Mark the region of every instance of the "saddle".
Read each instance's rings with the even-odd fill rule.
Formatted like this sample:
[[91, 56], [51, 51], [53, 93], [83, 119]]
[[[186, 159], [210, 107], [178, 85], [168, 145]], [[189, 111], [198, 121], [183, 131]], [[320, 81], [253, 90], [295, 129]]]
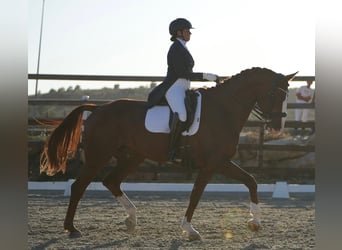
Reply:
[[[161, 101], [149, 108], [147, 111], [145, 119], [145, 126], [148, 131], [154, 133], [169, 133], [171, 129], [171, 125], [173, 118], [173, 113], [164, 96]], [[191, 90], [187, 90], [185, 95], [184, 104], [186, 109], [187, 115], [187, 120], [183, 122], [182, 131], [182, 136], [190, 136], [195, 134], [198, 130], [200, 121], [201, 107], [201, 94], [199, 91]], [[186, 168], [188, 177], [191, 176], [191, 172], [193, 167], [193, 161], [190, 157], [191, 146], [187, 145], [182, 145], [184, 146], [179, 147], [180, 153], [182, 160], [182, 164]]]
[[[145, 127], [149, 132], [154, 133], [169, 133], [171, 129], [171, 125], [173, 116], [173, 113], [164, 96], [161, 100], [151, 106], [148, 106], [145, 118]], [[184, 100], [184, 104], [186, 108], [187, 115], [187, 119], [184, 123], [182, 131], [182, 136], [189, 136], [193, 135], [198, 131], [200, 122], [201, 110], [201, 93], [197, 90], [198, 91], [190, 90], [186, 90], [186, 96]]]

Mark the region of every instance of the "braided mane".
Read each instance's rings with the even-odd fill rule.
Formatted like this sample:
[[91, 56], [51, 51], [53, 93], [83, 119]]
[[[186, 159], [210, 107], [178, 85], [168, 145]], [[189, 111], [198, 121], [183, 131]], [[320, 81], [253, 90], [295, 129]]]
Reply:
[[[229, 83], [230, 81], [234, 81], [239, 80], [239, 81], [247, 79], [252, 74], [254, 74], [264, 72], [266, 72], [275, 73], [271, 70], [266, 68], [254, 67], [252, 68], [243, 70], [239, 73], [235, 75], [234, 74], [231, 78], [224, 80], [224, 83]], [[217, 85], [220, 86], [222, 85]]]
[[266, 68], [257, 67], [253, 67], [253, 68], [243, 70], [239, 73], [229, 78], [224, 80], [223, 83], [217, 85], [213, 87], [206, 89], [208, 88], [198, 88], [203, 91], [219, 89], [225, 87], [227, 87], [234, 83], [239, 82], [245, 82], [249, 77], [250, 79], [250, 75], [264, 72], [267, 73], [275, 73], [271, 70]]

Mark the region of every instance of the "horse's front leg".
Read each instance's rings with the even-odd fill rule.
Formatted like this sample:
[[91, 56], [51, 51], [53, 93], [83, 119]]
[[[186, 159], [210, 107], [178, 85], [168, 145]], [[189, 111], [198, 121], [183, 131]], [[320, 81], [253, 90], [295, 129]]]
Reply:
[[261, 225], [261, 211], [259, 205], [257, 190], [257, 183], [254, 177], [250, 174], [241, 168], [236, 164], [230, 161], [226, 164], [228, 165], [223, 166], [218, 169], [218, 172], [226, 177], [235, 179], [241, 181], [249, 189], [250, 197], [250, 214], [252, 218], [247, 222], [248, 226], [248, 228], [252, 231], [258, 231]]
[[198, 231], [194, 229], [190, 222], [192, 218], [194, 211], [197, 206], [203, 192], [212, 175], [213, 174], [211, 170], [201, 170], [198, 175], [194, 184], [190, 197], [190, 201], [184, 217], [181, 223], [181, 227], [184, 233], [186, 233], [189, 240], [194, 240], [201, 239], [201, 237]]

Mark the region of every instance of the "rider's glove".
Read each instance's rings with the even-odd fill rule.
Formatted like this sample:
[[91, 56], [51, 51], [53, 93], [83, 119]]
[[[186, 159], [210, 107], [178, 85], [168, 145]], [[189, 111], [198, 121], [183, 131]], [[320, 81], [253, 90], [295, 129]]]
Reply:
[[218, 75], [209, 73], [203, 73], [203, 79], [205, 80], [212, 81], [216, 81], [218, 79]]

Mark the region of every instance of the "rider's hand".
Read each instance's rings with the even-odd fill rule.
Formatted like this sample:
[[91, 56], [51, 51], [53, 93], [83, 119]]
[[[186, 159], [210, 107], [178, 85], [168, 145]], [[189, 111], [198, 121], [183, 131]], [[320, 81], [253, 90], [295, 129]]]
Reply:
[[203, 79], [205, 80], [212, 81], [216, 81], [218, 79], [218, 75], [209, 73], [203, 73]]

